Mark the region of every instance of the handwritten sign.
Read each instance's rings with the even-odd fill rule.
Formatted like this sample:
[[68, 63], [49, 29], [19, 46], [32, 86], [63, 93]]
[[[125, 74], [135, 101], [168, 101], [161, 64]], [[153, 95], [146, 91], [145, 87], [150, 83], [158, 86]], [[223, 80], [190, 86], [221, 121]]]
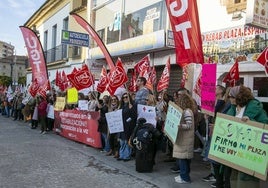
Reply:
[[68, 89], [67, 92], [67, 104], [77, 104], [78, 100], [78, 93], [77, 89], [73, 87], [73, 88]]
[[123, 126], [122, 109], [119, 110], [113, 111], [114, 112], [109, 112], [105, 114], [107, 121], [108, 127], [111, 134], [113, 133], [117, 133], [125, 131], [124, 130]]
[[216, 99], [216, 73], [217, 65], [215, 64], [203, 64], [202, 67], [202, 73], [201, 96], [201, 106], [202, 112], [210, 115], [214, 116], [215, 103]]
[[146, 119], [146, 123], [150, 123], [151, 124], [155, 127], [156, 127], [156, 111], [154, 106], [150, 106], [138, 104], [137, 111], [138, 109], [138, 115], [137, 119], [141, 118], [145, 118]]
[[180, 122], [182, 115], [183, 110], [178, 106], [174, 103], [170, 101], [168, 107], [167, 115], [166, 117], [164, 131], [169, 138], [174, 144], [177, 138], [178, 130]]
[[56, 100], [54, 108], [55, 111], [63, 111], [65, 106], [65, 97], [57, 97]]
[[209, 152], [209, 158], [219, 162], [243, 172], [261, 179], [266, 180], [267, 173], [268, 155], [268, 125], [263, 124], [251, 121], [243, 122], [239, 119], [234, 117], [218, 113], [216, 119], [215, 125], [211, 142], [211, 146]]
[[81, 110], [88, 110], [88, 100], [79, 100], [78, 103], [78, 109]]

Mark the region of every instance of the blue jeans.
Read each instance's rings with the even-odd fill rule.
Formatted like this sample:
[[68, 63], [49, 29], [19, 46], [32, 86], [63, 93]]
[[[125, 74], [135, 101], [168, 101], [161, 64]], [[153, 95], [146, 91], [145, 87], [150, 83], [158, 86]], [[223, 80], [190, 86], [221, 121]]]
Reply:
[[10, 117], [10, 110], [8, 106], [5, 106], [5, 110], [7, 118], [8, 117]]
[[120, 139], [120, 144], [119, 155], [121, 159], [130, 159], [131, 157], [132, 152], [132, 148], [128, 145], [128, 140], [124, 140]]
[[102, 138], [104, 142], [103, 150], [107, 152], [109, 152], [111, 150], [109, 140], [107, 137], [107, 134], [103, 133], [101, 133]]
[[189, 159], [179, 159], [180, 175], [182, 179], [183, 180], [189, 182], [191, 181], [190, 177], [189, 173], [190, 175], [190, 168], [191, 160]]

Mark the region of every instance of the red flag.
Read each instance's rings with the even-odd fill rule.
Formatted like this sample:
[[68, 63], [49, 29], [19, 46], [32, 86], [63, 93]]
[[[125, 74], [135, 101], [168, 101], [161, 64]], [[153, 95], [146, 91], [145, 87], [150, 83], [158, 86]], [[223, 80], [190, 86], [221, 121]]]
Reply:
[[71, 13], [71, 14], [80, 26], [82, 26], [91, 36], [96, 42], [100, 48], [103, 53], [108, 64], [111, 70], [112, 69], [115, 67], [112, 59], [111, 56], [106, 47], [97, 33], [85, 19], [78, 15], [74, 13]]
[[196, 1], [166, 0], [166, 3], [173, 32], [174, 40], [176, 48], [176, 61], [178, 65], [182, 67], [188, 64], [193, 63], [199, 63], [204, 64], [204, 59], [202, 47], [202, 42], [200, 28], [198, 13], [198, 9]]
[[265, 69], [266, 75], [268, 75], [268, 47], [266, 47], [263, 51], [258, 57], [256, 61], [263, 65]]
[[150, 79], [152, 84], [156, 84], [157, 79], [156, 75], [156, 71], [154, 66], [152, 67], [150, 73], [151, 71], [150, 75]]
[[46, 92], [50, 90], [51, 88], [51, 86], [49, 80], [47, 80], [46, 84], [43, 85], [38, 88], [38, 93], [44, 98], [46, 98]]
[[136, 75], [136, 73], [134, 69], [132, 72], [132, 77], [130, 83], [128, 87], [128, 90], [131, 92], [136, 92], [137, 91], [136, 78], [137, 80]]
[[28, 89], [28, 90], [32, 97], [35, 97], [38, 92], [39, 86], [37, 79], [36, 79], [33, 81], [32, 82], [29, 88]]
[[48, 77], [46, 63], [42, 47], [38, 37], [37, 36], [32, 30], [26, 27], [22, 26], [20, 26], [21, 31], [23, 35], [28, 54], [29, 58], [30, 65], [32, 69], [32, 80], [33, 82], [36, 78], [35, 84], [37, 82], [38, 85], [40, 86], [45, 84], [48, 79]]
[[67, 75], [68, 78], [71, 83], [78, 91], [82, 89], [90, 87], [93, 83], [94, 85], [94, 80], [93, 76], [90, 71], [87, 65], [85, 63], [83, 66], [82, 64], [82, 69], [80, 69], [73, 73]]
[[68, 80], [65, 72], [64, 69], [61, 73], [59, 85], [59, 87], [61, 91], [65, 91], [67, 89], [68, 85]]
[[126, 73], [123, 67], [123, 65], [120, 58], [118, 58], [115, 69], [110, 72], [109, 75], [111, 75], [109, 81], [108, 85], [107, 90], [110, 94], [110, 95], [114, 95], [115, 90], [119, 87], [126, 83], [128, 80], [127, 74]]
[[236, 81], [239, 80], [239, 69], [238, 62], [236, 59], [236, 61], [232, 67], [229, 72], [224, 78], [222, 82], [227, 83], [229, 83], [231, 87], [235, 86]]
[[100, 77], [99, 82], [96, 89], [98, 92], [103, 93], [106, 89], [108, 82], [107, 71], [105, 67], [103, 67], [101, 73]]
[[169, 57], [166, 63], [165, 67], [163, 71], [160, 79], [157, 86], [157, 91], [159, 92], [163, 90], [168, 88], [169, 84], [170, 74], [170, 57]]
[[142, 71], [148, 71], [150, 68], [150, 58], [149, 54], [147, 55], [143, 58], [134, 66], [134, 71], [135, 69], [136, 73], [140, 74]]

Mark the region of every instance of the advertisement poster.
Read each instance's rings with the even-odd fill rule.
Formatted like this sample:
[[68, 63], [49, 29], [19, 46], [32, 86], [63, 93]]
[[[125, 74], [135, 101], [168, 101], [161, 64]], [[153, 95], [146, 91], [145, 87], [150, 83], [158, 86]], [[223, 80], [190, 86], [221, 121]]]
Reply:
[[268, 127], [267, 125], [251, 121], [243, 122], [238, 118], [219, 113], [217, 115], [209, 152], [209, 158], [243, 172], [261, 179], [266, 180], [267, 173], [268, 155]]
[[178, 131], [180, 122], [182, 115], [182, 109], [181, 109], [174, 103], [170, 101], [168, 107], [167, 115], [166, 117], [164, 131], [172, 142], [172, 143], [176, 143], [175, 142], [177, 138]]

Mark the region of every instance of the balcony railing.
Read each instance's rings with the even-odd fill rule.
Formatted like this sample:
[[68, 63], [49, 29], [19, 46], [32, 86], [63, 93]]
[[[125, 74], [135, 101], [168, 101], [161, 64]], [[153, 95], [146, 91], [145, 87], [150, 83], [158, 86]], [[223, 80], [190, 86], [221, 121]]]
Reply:
[[68, 55], [67, 50], [68, 49], [66, 44], [62, 44], [58, 46], [55, 46], [57, 47], [51, 49], [44, 52], [47, 64], [50, 63], [61, 60], [66, 59]]

